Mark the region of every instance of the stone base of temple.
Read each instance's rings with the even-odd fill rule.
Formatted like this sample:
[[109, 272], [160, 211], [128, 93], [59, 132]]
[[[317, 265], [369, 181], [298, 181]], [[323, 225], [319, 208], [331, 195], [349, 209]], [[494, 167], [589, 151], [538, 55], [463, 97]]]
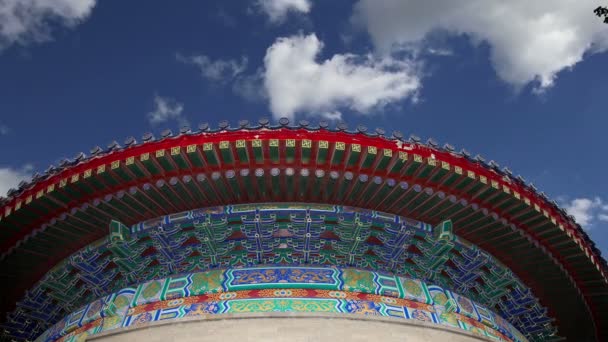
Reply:
[[195, 341], [200, 342], [208, 341], [212, 342], [277, 341], [295, 342], [314, 341], [326, 341], [333, 342], [342, 341], [425, 342], [441, 341], [446, 342], [475, 342], [492, 340], [458, 329], [445, 327], [434, 324], [412, 320], [394, 319], [386, 317], [334, 314], [298, 313], [264, 313], [209, 315], [175, 320], [152, 322], [122, 329], [118, 329], [91, 336], [86, 340], [100, 342], [125, 342], [142, 341], [157, 342], [177, 341], [184, 342]]

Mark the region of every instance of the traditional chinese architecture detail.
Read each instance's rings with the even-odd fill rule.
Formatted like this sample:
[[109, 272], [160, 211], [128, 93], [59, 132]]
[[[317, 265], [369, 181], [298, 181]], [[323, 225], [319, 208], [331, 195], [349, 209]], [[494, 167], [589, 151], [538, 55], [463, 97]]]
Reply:
[[[480, 304], [436, 286], [431, 286], [418, 280], [356, 269], [344, 269], [332, 267], [278, 266], [259, 266], [197, 273], [146, 282], [135, 288], [123, 289], [83, 306], [54, 325], [38, 338], [39, 341], [64, 341], [149, 322], [209, 314], [264, 312], [328, 312], [384, 316], [425, 321], [458, 328], [500, 341], [528, 341], [521, 333], [504, 319]], [[429, 287], [434, 289], [435, 297], [431, 298]]]
[[[483, 286], [476, 280], [486, 276], [482, 269], [507, 269], [487, 253], [453, 235], [450, 221], [445, 221], [433, 229], [427, 224], [385, 213], [341, 206], [323, 206], [294, 204], [270, 204], [217, 207], [173, 214], [128, 227], [116, 221], [111, 222], [108, 237], [75, 253], [54, 269], [34, 290], [43, 289], [46, 297], [59, 301], [58, 306], [45, 308], [56, 316], [67, 315], [90, 300], [95, 303], [113, 292], [122, 293], [128, 284], [143, 283], [134, 290], [134, 297], [129, 299], [132, 307], [172, 299], [203, 294], [201, 288], [213, 292], [230, 292], [257, 289], [320, 289], [366, 293], [407, 299], [427, 304], [436, 304], [480, 321], [470, 301], [445, 289], [477, 289], [468, 292], [480, 305], [499, 311], [502, 319], [517, 321], [508, 337], [534, 330], [539, 338], [552, 335], [554, 331], [546, 312], [534, 297], [526, 297], [530, 290], [515, 277], [500, 290], [495, 282], [488, 282], [491, 286]], [[49, 321], [37, 317], [34, 309], [20, 305], [15, 315], [30, 318], [29, 330], [47, 329]], [[430, 296], [429, 287], [438, 289], [446, 301], [436, 300]], [[397, 248], [407, 253], [401, 253], [399, 267], [385, 256], [395, 256]], [[81, 292], [75, 297], [65, 295], [63, 290], [78, 286]], [[319, 264], [319, 260], [326, 260], [322, 267], [286, 267], [286, 265]], [[189, 272], [199, 272], [168, 280], [151, 280]], [[518, 310], [523, 306], [537, 308], [529, 312]], [[251, 267], [251, 265], [279, 265], [275, 267]], [[413, 278], [396, 278], [393, 274], [407, 275]], [[503, 295], [499, 301], [494, 295], [497, 290]], [[219, 266], [227, 271], [214, 272]], [[60, 280], [55, 275], [59, 272], [64, 276]], [[427, 286], [427, 281], [441, 286]], [[515, 308], [508, 305], [523, 303]]]
[[608, 301], [608, 266], [587, 234], [555, 203], [507, 169], [447, 145], [423, 144], [416, 136], [406, 141], [398, 131], [388, 138], [382, 130], [349, 132], [344, 125], [331, 130], [327, 124], [290, 126], [287, 120], [275, 127], [263, 120], [256, 127], [245, 124], [233, 129], [226, 123], [214, 130], [203, 124], [197, 133], [186, 129], [179, 135], [164, 134], [159, 141], [146, 133], [141, 144], [130, 138], [125, 148], [116, 143], [62, 162], [0, 199], [0, 276], [7, 289], [1, 298], [3, 338], [10, 340], [67, 339], [162, 319], [172, 319], [204, 313], [216, 314], [271, 310], [370, 314], [422, 320], [475, 332], [497, 340], [544, 341], [564, 337], [572, 341], [605, 340], [608, 336]]

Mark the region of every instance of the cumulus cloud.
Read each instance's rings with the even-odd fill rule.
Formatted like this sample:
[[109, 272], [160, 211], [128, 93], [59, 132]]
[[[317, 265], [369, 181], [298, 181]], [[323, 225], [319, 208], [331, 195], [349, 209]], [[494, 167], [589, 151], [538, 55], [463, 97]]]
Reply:
[[590, 6], [584, 6], [577, 0], [512, 0], [508, 1], [490, 0], [474, 0], [462, 1], [440, 0], [419, 1], [403, 0], [360, 0], [356, 5], [353, 20], [366, 28], [378, 50], [387, 52], [419, 45], [430, 32], [444, 31], [454, 34], [467, 34], [474, 43], [485, 42], [489, 44], [492, 64], [500, 78], [519, 89], [533, 81], [536, 90], [543, 90], [552, 85], [560, 71], [570, 68], [581, 61], [586, 53], [600, 52], [608, 49], [607, 27], [597, 20], [593, 20]]
[[404, 60], [398, 61], [389, 57], [377, 58], [370, 55], [360, 56], [349, 54], [337, 54], [326, 60], [316, 61], [323, 45], [313, 33], [307, 36], [300, 35], [277, 39], [273, 45], [268, 48], [264, 60], [265, 69], [264, 83], [269, 100], [271, 111], [275, 117], [286, 117], [293, 118], [298, 112], [319, 113], [328, 113], [340, 108], [346, 108], [362, 113], [415, 95], [420, 86], [420, 82], [414, 63]]
[[308, 115], [316, 115], [331, 120], [341, 120], [342, 114], [338, 109], [345, 108], [362, 113], [381, 108], [387, 104], [408, 98], [414, 99], [420, 86], [417, 65], [412, 61], [367, 55], [337, 54], [326, 60], [316, 60], [324, 45], [314, 34], [279, 38], [267, 49], [263, 66], [252, 73], [247, 73], [248, 59], [243, 56], [240, 60], [232, 59], [213, 60], [204, 55], [185, 56], [177, 53], [177, 60], [191, 65], [195, 65], [203, 78], [231, 88], [235, 94], [249, 101], [269, 100], [272, 115], [277, 118], [284, 117], [293, 118], [299, 112]]
[[286, 18], [289, 12], [302, 13], [309, 13], [312, 6], [310, 0], [258, 0], [256, 3], [258, 8], [269, 17], [270, 22], [275, 23], [282, 23]]
[[608, 221], [608, 205], [600, 197], [595, 197], [593, 198], [577, 198], [572, 200], [565, 205], [564, 208], [567, 212], [575, 218], [576, 222], [586, 229], [590, 229], [597, 220], [602, 221]]
[[154, 125], [172, 120], [177, 121], [180, 126], [188, 125], [188, 120], [184, 117], [183, 112], [184, 107], [182, 103], [180, 103], [173, 99], [167, 97], [163, 97], [156, 95], [154, 98], [155, 109], [147, 114], [148, 119], [150, 123]]
[[240, 62], [234, 59], [224, 60], [219, 59], [217, 60], [213, 60], [204, 55], [184, 56], [178, 53], [176, 57], [178, 61], [189, 64], [195, 65], [200, 71], [202, 77], [211, 80], [226, 83], [230, 81], [243, 72], [247, 68], [248, 62], [247, 57], [243, 56]]
[[59, 24], [68, 27], [74, 26], [86, 19], [90, 14], [97, 0], [0, 0], [0, 49], [4, 48], [14, 43], [24, 45], [31, 42], [43, 42], [51, 39], [51, 24]]
[[16, 189], [19, 183], [30, 178], [33, 168], [31, 165], [27, 165], [19, 169], [7, 167], [0, 167], [0, 197], [4, 197], [10, 189]]

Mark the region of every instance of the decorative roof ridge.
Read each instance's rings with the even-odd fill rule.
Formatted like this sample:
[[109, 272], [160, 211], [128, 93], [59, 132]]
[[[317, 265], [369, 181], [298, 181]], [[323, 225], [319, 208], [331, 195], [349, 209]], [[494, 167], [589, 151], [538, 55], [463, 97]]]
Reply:
[[258, 125], [252, 127], [248, 120], [239, 120], [239, 127], [232, 128], [227, 120], [220, 121], [217, 128], [212, 129], [208, 123], [199, 124], [198, 131], [194, 132], [187, 126], [182, 127], [177, 135], [173, 135], [170, 129], [163, 130], [161, 139], [156, 140], [152, 133], [145, 133], [142, 137], [142, 142], [139, 143], [133, 138], [131, 143], [121, 147], [116, 141], [112, 141], [104, 151], [98, 145], [92, 149], [92, 153], [88, 156], [83, 152], [78, 153], [74, 159], [63, 159], [58, 168], [52, 165], [42, 174], [35, 173], [30, 182], [22, 182], [18, 189], [10, 189], [7, 197], [0, 196], [0, 215], [4, 212], [7, 205], [22, 195], [25, 191], [30, 190], [41, 182], [75, 167], [94, 160], [150, 143], [159, 143], [170, 140], [176, 140], [184, 136], [191, 136], [222, 133], [226, 132], [253, 131], [257, 130], [272, 131], [281, 129], [298, 130], [302, 129], [312, 132], [327, 130], [325, 131], [355, 135], [360, 134], [370, 138], [381, 139], [385, 141], [397, 141], [401, 143], [413, 144], [419, 147], [465, 159], [469, 162], [477, 165], [500, 176], [508, 183], [515, 183], [540, 199], [549, 207], [561, 215], [584, 241], [586, 245], [595, 253], [604, 272], [608, 274], [608, 263], [584, 229], [562, 208], [535, 187], [533, 183], [527, 183], [523, 177], [519, 176], [513, 178], [510, 170], [506, 171], [501, 170], [495, 161], [486, 162], [484, 158], [479, 154], [474, 158], [464, 149], [459, 152], [441, 146], [430, 137], [425, 144], [417, 135], [412, 135], [406, 141], [400, 131], [393, 131], [390, 138], [386, 136], [383, 128], [376, 128], [373, 133], [368, 132], [367, 127], [363, 125], [357, 126], [357, 130], [348, 130], [348, 125], [342, 121], [336, 122], [335, 127], [331, 128], [327, 120], [320, 120], [317, 126], [310, 126], [309, 120], [299, 120], [298, 125], [289, 125], [290, 121], [284, 117], [278, 120], [278, 124], [272, 125], [267, 118], [258, 119]]

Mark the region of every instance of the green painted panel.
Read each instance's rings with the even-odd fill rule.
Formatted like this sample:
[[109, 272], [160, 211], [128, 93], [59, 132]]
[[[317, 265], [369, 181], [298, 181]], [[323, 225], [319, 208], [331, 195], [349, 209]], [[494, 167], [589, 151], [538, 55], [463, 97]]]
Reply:
[[317, 156], [316, 163], [320, 165], [322, 165], [326, 163], [327, 162], [329, 145], [328, 141], [319, 141], [318, 144]]
[[204, 143], [203, 146], [203, 153], [206, 159], [207, 163], [213, 166], [215, 166], [219, 165], [219, 158], [215, 149], [215, 145], [212, 143]]
[[283, 141], [283, 143], [285, 147], [285, 159], [287, 163], [293, 163], [295, 159], [296, 141], [295, 139], [290, 139]]
[[362, 162], [361, 167], [367, 169], [367, 168], [371, 168], [373, 166], [377, 156], [378, 156], [378, 152], [377, 147], [373, 146], [367, 146], [367, 152], [365, 155], [365, 157]]
[[261, 140], [256, 139], [251, 141], [253, 151], [256, 163], [260, 164], [264, 162], [263, 144]]
[[148, 153], [146, 153], [139, 157], [142, 164], [146, 169], [149, 173], [155, 176], [159, 175], [161, 172], [160, 168], [155, 164]]
[[268, 141], [269, 147], [269, 153], [271, 161], [276, 164], [279, 163], [281, 157], [280, 155], [279, 144], [279, 140], [277, 139], [272, 139]]
[[186, 170], [190, 169], [190, 166], [187, 161], [185, 157], [181, 153], [173, 154], [173, 151], [171, 157], [172, 157], [174, 162], [177, 166], [178, 168], [182, 170]]
[[250, 162], [248, 152], [247, 145], [245, 140], [238, 140], [237, 139], [236, 144], [237, 157], [241, 164], [246, 164]]
[[224, 163], [229, 164], [229, 165], [234, 163], [234, 158], [232, 150], [232, 143], [227, 141], [220, 141], [219, 146], [222, 158], [224, 162]]
[[336, 142], [331, 159], [331, 164], [334, 165], [340, 165], [344, 157], [346, 148], [346, 144], [343, 142]]
[[170, 156], [167, 154], [168, 152], [164, 150], [160, 150], [156, 151], [155, 156], [157, 161], [163, 169], [165, 171], [171, 171], [175, 170], [175, 168], [172, 164], [170, 160]]
[[304, 138], [301, 142], [301, 160], [303, 164], [309, 164], [311, 159], [311, 154], [312, 144], [311, 140], [305, 139]]

